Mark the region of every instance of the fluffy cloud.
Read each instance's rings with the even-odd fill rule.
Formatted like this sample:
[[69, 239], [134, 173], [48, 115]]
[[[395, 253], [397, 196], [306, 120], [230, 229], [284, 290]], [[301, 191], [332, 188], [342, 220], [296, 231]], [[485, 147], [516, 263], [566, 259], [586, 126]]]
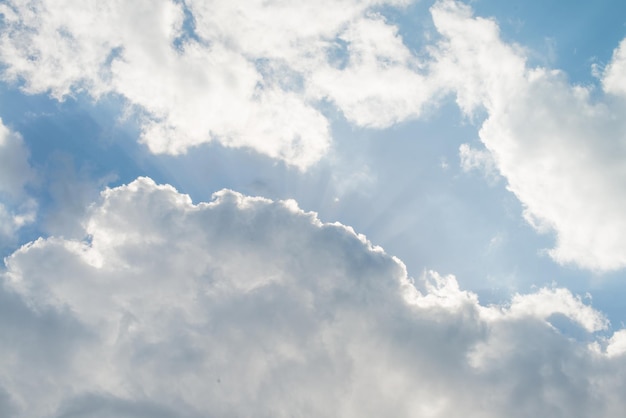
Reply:
[[425, 74], [425, 63], [419, 61], [404, 44], [395, 27], [388, 25], [381, 16], [374, 15], [353, 23], [340, 33], [336, 42], [337, 46], [345, 45], [346, 55], [340, 63], [332, 61], [320, 64], [310, 76], [311, 94], [332, 100], [343, 113], [348, 120], [359, 126], [384, 128], [401, 121], [419, 116], [423, 107], [436, 93], [434, 84], [430, 82]]
[[[402, 263], [344, 225], [320, 223], [315, 214], [301, 211], [293, 201], [278, 202], [244, 196], [227, 190], [216, 193], [212, 202], [196, 204], [169, 186], [160, 186], [143, 177], [128, 185], [105, 191], [84, 222], [86, 239], [81, 242], [52, 237], [29, 243], [6, 259], [0, 321], [4, 342], [0, 348], [0, 410], [9, 417], [125, 416], [129, 417], [272, 416], [337, 416], [524, 417], [543, 413], [554, 417], [615, 416], [623, 410], [624, 373], [623, 330], [606, 339], [591, 336], [607, 327], [606, 318], [564, 289], [542, 289], [534, 294], [516, 296], [508, 306], [481, 306], [474, 294], [459, 289], [455, 279], [427, 271], [419, 280], [410, 279]], [[556, 315], [566, 318], [593, 339], [591, 344], [565, 336], [550, 324]]]
[[[330, 142], [329, 123], [316, 107], [322, 101], [332, 100], [352, 121], [365, 126], [384, 126], [417, 114], [429, 92], [422, 88], [417, 63], [391, 25], [372, 10], [380, 5], [400, 7], [406, 4], [405, 0], [369, 1], [343, 0], [339, 2], [265, 2], [250, 0], [244, 2], [204, 1], [177, 2], [169, 0], [128, 2], [65, 1], [39, 0], [27, 2], [12, 0], [0, 5], [4, 25], [0, 41], [0, 59], [4, 64], [4, 79], [21, 82], [24, 90], [31, 93], [48, 92], [59, 99], [82, 90], [96, 98], [109, 93], [121, 95], [142, 118], [142, 140], [153, 152], [178, 154], [198, 144], [215, 140], [228, 147], [246, 147], [303, 169], [316, 162], [328, 149]], [[350, 61], [345, 68], [336, 68], [337, 58]], [[346, 45], [346, 51], [337, 51], [338, 44]]]
[[[524, 51], [518, 46], [506, 44], [500, 39], [497, 25], [494, 21], [473, 16], [468, 7], [454, 1], [441, 1], [431, 9], [436, 27], [444, 39], [435, 53], [437, 57], [433, 75], [443, 87], [456, 94], [459, 106], [470, 115], [478, 108], [486, 109], [487, 117], [480, 130], [480, 138], [493, 157], [498, 169], [508, 182], [508, 187], [524, 205], [526, 219], [540, 231], [555, 231], [557, 243], [549, 254], [560, 263], [573, 263], [585, 268], [602, 271], [626, 267], [626, 237], [620, 232], [626, 230], [626, 218], [622, 210], [626, 204], [626, 169], [623, 163], [626, 153], [624, 138], [623, 103], [608, 98], [592, 99], [593, 87], [571, 86], [562, 72], [540, 68], [530, 68], [526, 65]], [[603, 82], [606, 90], [617, 94], [620, 90], [618, 81], [621, 76], [623, 47], [619, 47], [606, 71]]]
[[614, 51], [612, 58], [601, 76], [604, 91], [611, 94], [622, 96], [626, 96], [626, 84], [624, 80], [624, 74], [626, 74], [626, 39], [624, 39]]
[[4, 244], [12, 240], [17, 230], [23, 226], [34, 221], [36, 210], [36, 203], [28, 196], [25, 187], [35, 180], [35, 174], [28, 161], [29, 153], [20, 135], [10, 130], [0, 121], [0, 243]]

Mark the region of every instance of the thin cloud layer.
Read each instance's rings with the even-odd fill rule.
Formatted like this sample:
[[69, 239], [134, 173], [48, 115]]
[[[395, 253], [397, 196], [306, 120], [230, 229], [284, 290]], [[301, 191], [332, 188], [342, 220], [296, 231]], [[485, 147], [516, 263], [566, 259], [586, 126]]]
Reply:
[[27, 185], [35, 180], [35, 173], [28, 161], [29, 153], [20, 135], [12, 131], [0, 121], [0, 247], [14, 240], [16, 232], [22, 227], [34, 221], [36, 214], [36, 203], [29, 196], [26, 190]]
[[[295, 202], [248, 197], [226, 190], [216, 193], [212, 202], [195, 204], [170, 186], [159, 186], [147, 178], [140, 178], [128, 185], [106, 190], [84, 221], [86, 240], [75, 241], [52, 237], [27, 244], [7, 259], [0, 299], [0, 329], [5, 337], [0, 350], [0, 409], [6, 417], [124, 416], [129, 417], [341, 416], [346, 417], [413, 416], [523, 417], [546, 414], [552, 417], [615, 417], [624, 410], [625, 366], [623, 330], [606, 339], [593, 335], [609, 326], [604, 316], [564, 289], [540, 289], [537, 293], [515, 296], [508, 306], [482, 306], [474, 294], [459, 289], [455, 279], [428, 272], [417, 281], [409, 278], [403, 264], [344, 225], [322, 223], [314, 213], [300, 211]], [[562, 317], [588, 337], [588, 342], [567, 337], [551, 325], [555, 317]]]

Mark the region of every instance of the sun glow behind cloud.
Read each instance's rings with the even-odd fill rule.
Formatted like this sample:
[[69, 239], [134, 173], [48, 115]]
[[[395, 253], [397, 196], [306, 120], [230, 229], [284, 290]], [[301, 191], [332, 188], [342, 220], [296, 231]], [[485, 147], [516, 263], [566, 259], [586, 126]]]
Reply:
[[[436, 416], [449, 416], [460, 412], [496, 417], [515, 409], [514, 417], [557, 407], [565, 417], [593, 408], [598, 416], [614, 416], [623, 380], [614, 378], [624, 366], [620, 332], [608, 340], [594, 336], [591, 344], [562, 336], [548, 322], [557, 313], [589, 335], [607, 328], [607, 320], [565, 289], [541, 289], [533, 294], [514, 296], [509, 306], [481, 306], [474, 294], [460, 290], [454, 278], [427, 272], [418, 280], [409, 279], [403, 264], [341, 224], [322, 224], [313, 213], [302, 212], [293, 201], [276, 202], [243, 196], [227, 190], [216, 193], [212, 202], [194, 205], [170, 186], [159, 186], [143, 177], [128, 185], [105, 191], [85, 222], [88, 242], [51, 238], [26, 245], [8, 258], [3, 299], [20, 295], [19, 309], [31, 312], [31, 325], [7, 340], [1, 365], [7, 376], [2, 382], [11, 405], [25, 416], [46, 416], [60, 404], [55, 416], [125, 413], [135, 417], [153, 413], [199, 416], [209, 413], [225, 416], [289, 416], [294, 413], [314, 416], [360, 416], [393, 412], [395, 416], [410, 416], [429, 410]], [[19, 348], [34, 336], [42, 341], [25, 351]], [[534, 399], [529, 405], [517, 396], [521, 389]], [[46, 321], [53, 327], [51, 333], [37, 334]], [[541, 374], [537, 385], [526, 387], [523, 382]], [[587, 397], [578, 396], [590, 385], [597, 387]], [[532, 364], [519, 368], [518, 363], [531, 355]], [[35, 369], [25, 366], [37, 358], [43, 362]], [[4, 316], [3, 329], [12, 329]], [[570, 383], [563, 385], [563, 372]]]
[[[456, 416], [618, 416], [623, 409], [624, 331], [561, 283], [511, 295], [491, 306], [460, 286], [456, 279], [427, 269], [407, 272], [405, 265], [344, 224], [300, 210], [295, 200], [250, 197], [224, 188], [205, 204], [144, 176], [96, 194], [116, 173], [94, 176], [74, 172], [50, 181], [50, 165], [29, 157], [29, 145], [12, 126], [3, 126], [0, 135], [0, 242], [11, 249], [3, 275], [1, 327], [9, 337], [1, 347], [0, 412], [9, 417], [130, 416]], [[596, 274], [626, 268], [624, 156], [624, 46], [619, 44], [606, 68], [596, 68], [597, 85], [574, 85], [563, 71], [529, 63], [529, 50], [503, 39], [496, 20], [477, 16], [466, 3], [439, 0], [430, 7], [429, 35], [409, 46], [400, 19], [388, 19], [385, 10], [401, 15], [411, 9], [406, 1], [276, 2], [166, 1], [137, 2], [9, 1], [1, 4], [0, 56], [4, 81], [19, 86], [24, 94], [48, 94], [60, 102], [76, 96], [119, 100], [124, 116], [137, 123], [141, 152], [166, 155], [140, 157], [162, 162], [172, 182], [202, 167], [216, 191], [233, 183], [259, 195], [281, 195], [275, 189], [298, 190], [300, 204], [318, 193], [328, 215], [333, 204], [374, 232], [376, 223], [385, 224], [384, 234], [402, 237], [408, 221], [393, 210], [408, 200], [417, 210], [428, 203], [429, 209], [411, 215], [459, 213], [453, 196], [433, 179], [482, 171], [489, 188], [506, 188], [523, 208], [523, 220], [539, 233], [553, 233], [556, 241], [548, 253], [556, 263]], [[416, 158], [414, 163], [440, 170], [439, 177], [425, 169], [407, 175], [383, 158], [383, 146], [371, 146], [376, 135], [388, 150], [408, 143], [394, 137], [449, 107], [452, 100], [467, 126], [475, 127], [474, 138], [456, 138], [449, 154]], [[451, 241], [468, 239], [461, 220], [445, 224], [443, 215], [414, 222]], [[19, 242], [21, 228], [40, 223], [48, 218], [48, 235], [29, 243]], [[484, 239], [487, 252], [497, 252], [508, 236], [494, 228]], [[55, 213], [37, 203], [45, 195], [61, 202]], [[80, 196], [65, 203], [59, 184]], [[219, 167], [215, 155], [228, 157], [237, 166]], [[369, 136], [362, 147], [346, 131]], [[190, 168], [182, 167], [195, 156], [206, 158]], [[419, 131], [411, 141], [435, 141]], [[254, 180], [238, 184], [229, 175]], [[391, 199], [368, 206], [380, 195]]]

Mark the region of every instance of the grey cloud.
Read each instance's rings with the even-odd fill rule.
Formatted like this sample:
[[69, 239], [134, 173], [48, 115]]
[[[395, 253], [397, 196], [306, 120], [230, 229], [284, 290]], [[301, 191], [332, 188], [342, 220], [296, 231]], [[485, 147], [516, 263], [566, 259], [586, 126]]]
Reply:
[[[88, 393], [66, 400], [54, 418], [81, 418], [85, 417], [96, 418], [107, 418], [111, 417], [128, 418], [185, 418], [190, 416], [163, 406], [155, 402], [120, 399], [109, 395]], [[210, 418], [209, 414], [206, 418]]]
[[[608, 327], [603, 316], [564, 289], [546, 289], [513, 298], [508, 306], [482, 306], [474, 294], [459, 289], [455, 279], [430, 272], [411, 280], [402, 263], [344, 225], [320, 223], [315, 214], [301, 211], [294, 202], [251, 198], [226, 190], [216, 193], [212, 202], [196, 204], [170, 187], [141, 178], [128, 185], [106, 190], [85, 219], [87, 240], [43, 239], [23, 247], [6, 259], [4, 309], [13, 312], [3, 327], [20, 325], [23, 332], [7, 347], [0, 366], [4, 376], [26, 376], [1, 381], [16, 406], [16, 417], [49, 416], [207, 416], [234, 417], [343, 416], [524, 417], [544, 411], [555, 417], [613, 416], [623, 404], [625, 358], [618, 333], [608, 340], [595, 333]], [[554, 315], [563, 315], [589, 337], [583, 341], [566, 336], [552, 325]], [[7, 359], [24, 358], [17, 363]]]
[[14, 417], [17, 411], [13, 402], [8, 393], [0, 386], [0, 414], [4, 417], [10, 418]]

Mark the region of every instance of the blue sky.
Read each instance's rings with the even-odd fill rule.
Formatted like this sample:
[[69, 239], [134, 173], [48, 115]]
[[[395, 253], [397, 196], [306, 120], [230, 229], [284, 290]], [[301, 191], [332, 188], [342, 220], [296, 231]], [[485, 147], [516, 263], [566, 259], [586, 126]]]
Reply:
[[[621, 2], [509, 1], [408, 1], [276, 2], [164, 1], [101, 6], [75, 1], [0, 1], [0, 116], [3, 126], [0, 153], [0, 250], [4, 258], [1, 326], [9, 333], [1, 352], [14, 360], [0, 362], [0, 410], [7, 416], [207, 416], [379, 416], [450, 416], [466, 410], [477, 416], [526, 416], [541, 410], [545, 416], [614, 416], [623, 406], [626, 307], [622, 303], [625, 277], [626, 125], [621, 121], [626, 101], [626, 23]], [[477, 400], [497, 388], [500, 397], [477, 402], [459, 390], [469, 383]], [[24, 348], [36, 340], [55, 347], [49, 354]], [[30, 406], [26, 398], [33, 389], [43, 395]], [[106, 360], [91, 370], [97, 355]], [[58, 382], [53, 391], [43, 381]], [[162, 384], [170, 378], [176, 390]]]

